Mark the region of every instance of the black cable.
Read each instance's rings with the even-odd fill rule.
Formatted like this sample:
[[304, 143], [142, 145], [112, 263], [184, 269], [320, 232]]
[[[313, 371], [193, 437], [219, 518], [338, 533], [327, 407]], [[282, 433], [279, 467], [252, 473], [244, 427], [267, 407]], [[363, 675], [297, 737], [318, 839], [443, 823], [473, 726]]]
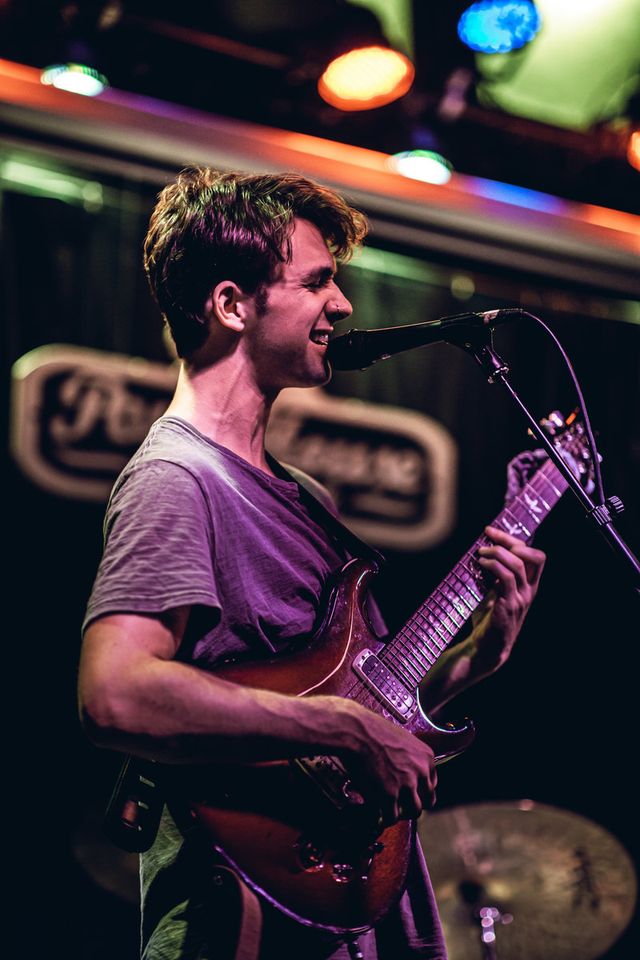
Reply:
[[605, 505], [605, 498], [600, 467], [600, 457], [597, 450], [590, 420], [581, 387], [568, 355], [554, 332], [537, 316], [519, 308], [513, 308], [515, 312], [526, 316], [535, 321], [544, 329], [558, 349], [566, 365], [574, 385], [583, 422], [588, 445], [593, 465], [594, 481], [597, 502]]

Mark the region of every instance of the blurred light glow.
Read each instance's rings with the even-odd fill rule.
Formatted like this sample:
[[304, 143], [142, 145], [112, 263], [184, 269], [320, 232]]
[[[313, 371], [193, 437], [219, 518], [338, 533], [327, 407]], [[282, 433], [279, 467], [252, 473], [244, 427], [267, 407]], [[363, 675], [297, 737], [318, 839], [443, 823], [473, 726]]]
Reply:
[[534, 3], [529, 0], [480, 0], [469, 7], [461, 16], [458, 23], [458, 34], [463, 43], [473, 50], [484, 53], [505, 53], [522, 47], [532, 40], [540, 29], [541, 19]]
[[627, 158], [630, 165], [639, 171], [640, 171], [640, 130], [636, 130], [631, 133], [629, 138], [627, 150]]
[[318, 81], [318, 92], [325, 101], [341, 110], [350, 111], [370, 109], [382, 106], [396, 100], [408, 91], [414, 79], [415, 70], [410, 60], [398, 51], [378, 46], [373, 46], [351, 50], [331, 62]]
[[617, 6], [621, 7], [620, 0], [563, 0], [559, 3], [555, 0], [537, 0], [537, 5], [546, 19], [548, 15], [553, 17], [554, 30], [558, 25], [566, 24], [575, 26], [577, 22], [583, 22], [593, 18], [597, 20], [600, 15]]
[[85, 65], [74, 63], [50, 65], [41, 72], [41, 82], [46, 85], [52, 85], [57, 88], [85, 96], [96, 96], [103, 92], [108, 83], [107, 78], [94, 69]]
[[396, 154], [389, 158], [389, 166], [394, 170], [404, 176], [433, 184], [440, 185], [447, 183], [451, 179], [453, 166], [440, 154], [434, 151], [417, 149]]
[[99, 182], [84, 180], [50, 168], [36, 166], [19, 158], [10, 156], [0, 162], [0, 184], [10, 185], [12, 189], [38, 196], [44, 196], [70, 203], [82, 205], [88, 212], [100, 210], [104, 202], [103, 188]]
[[468, 177], [467, 181], [472, 192], [478, 196], [497, 201], [544, 212], [559, 214], [567, 213], [569, 205], [560, 198], [545, 193], [514, 185], [482, 178]]
[[475, 284], [472, 278], [466, 275], [460, 274], [456, 274], [451, 278], [450, 285], [451, 294], [457, 299], [462, 300], [468, 300], [475, 294], [476, 290]]

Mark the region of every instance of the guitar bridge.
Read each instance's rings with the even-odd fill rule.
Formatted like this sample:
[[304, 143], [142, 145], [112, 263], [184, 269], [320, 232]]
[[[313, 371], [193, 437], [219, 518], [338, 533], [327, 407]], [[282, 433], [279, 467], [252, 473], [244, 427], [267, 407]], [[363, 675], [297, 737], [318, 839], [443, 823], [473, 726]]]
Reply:
[[373, 651], [367, 649], [360, 652], [352, 664], [353, 668], [356, 673], [373, 693], [387, 711], [393, 715], [400, 723], [407, 723], [418, 707], [417, 700], [379, 658]]
[[354, 786], [342, 762], [337, 757], [319, 756], [300, 758], [293, 761], [294, 766], [313, 780], [325, 796], [337, 810], [343, 810], [364, 805], [364, 796]]

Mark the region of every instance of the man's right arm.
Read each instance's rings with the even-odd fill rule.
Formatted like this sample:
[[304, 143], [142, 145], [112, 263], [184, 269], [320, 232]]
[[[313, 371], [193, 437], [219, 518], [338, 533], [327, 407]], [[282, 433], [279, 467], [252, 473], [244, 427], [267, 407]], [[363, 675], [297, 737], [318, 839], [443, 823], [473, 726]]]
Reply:
[[297, 697], [242, 686], [175, 659], [189, 615], [189, 608], [179, 608], [162, 615], [114, 614], [96, 619], [86, 630], [80, 663], [79, 686], [80, 715], [86, 733], [97, 745], [167, 763], [179, 764], [280, 759], [331, 752], [355, 761], [380, 794], [387, 821], [394, 822], [402, 808], [404, 816], [417, 816], [422, 805], [431, 804], [436, 780], [432, 750], [410, 734], [351, 700], [329, 696]]

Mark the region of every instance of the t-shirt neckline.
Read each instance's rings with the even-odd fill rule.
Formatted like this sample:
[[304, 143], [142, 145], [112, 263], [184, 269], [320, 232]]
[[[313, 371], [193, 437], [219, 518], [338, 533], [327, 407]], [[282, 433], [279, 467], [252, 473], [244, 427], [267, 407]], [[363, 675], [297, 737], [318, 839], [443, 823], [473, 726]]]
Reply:
[[[299, 494], [299, 485], [294, 479], [289, 480], [279, 476], [274, 476], [255, 466], [229, 448], [213, 440], [204, 434], [188, 421], [179, 416], [171, 415], [164, 415], [157, 419], [156, 424], [164, 422], [174, 423], [191, 433], [206, 444], [211, 446], [235, 462], [265, 483], [273, 485], [291, 493]], [[285, 468], [266, 450], [268, 462], [274, 471], [286, 473]]]

